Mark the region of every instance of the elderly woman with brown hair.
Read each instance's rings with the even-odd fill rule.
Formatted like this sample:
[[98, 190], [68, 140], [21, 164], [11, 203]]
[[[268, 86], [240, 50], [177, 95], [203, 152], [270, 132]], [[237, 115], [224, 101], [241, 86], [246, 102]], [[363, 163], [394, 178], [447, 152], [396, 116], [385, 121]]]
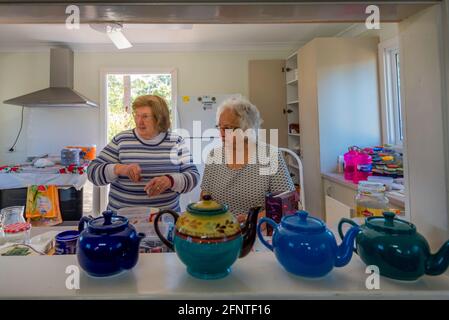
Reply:
[[115, 136], [112, 140], [90, 164], [88, 168], [88, 177], [91, 182], [98, 186], [110, 184], [108, 209], [115, 212], [123, 207], [142, 206], [155, 207], [179, 211], [179, 194], [191, 191], [197, 184], [199, 180], [199, 173], [192, 161], [190, 153], [183, 139], [170, 131], [170, 118], [168, 106], [164, 99], [155, 95], [145, 95], [136, 98], [132, 105], [134, 120], [137, 127], [122, 132]]

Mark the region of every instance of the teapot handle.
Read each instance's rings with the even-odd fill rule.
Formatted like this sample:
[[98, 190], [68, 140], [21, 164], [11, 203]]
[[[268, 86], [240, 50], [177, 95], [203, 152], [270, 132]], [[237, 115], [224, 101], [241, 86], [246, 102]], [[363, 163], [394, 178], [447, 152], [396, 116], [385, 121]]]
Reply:
[[[338, 226], [338, 232], [341, 240], [345, 239], [344, 238], [344, 235], [342, 230], [342, 226], [346, 223], [352, 225], [350, 226], [359, 227], [359, 225], [353, 221], [349, 219], [345, 218], [342, 218], [339, 223]], [[358, 254], [357, 249], [358, 248], [354, 247], [353, 251]]]
[[92, 220], [94, 218], [91, 216], [83, 216], [80, 220], [78, 226], [78, 230], [80, 234], [84, 229], [86, 224]]
[[159, 222], [163, 214], [167, 213], [173, 216], [175, 221], [174, 222], [176, 225], [176, 222], [179, 217], [178, 213], [174, 211], [169, 209], [164, 209], [166, 210], [161, 210], [156, 216], [154, 221], [154, 225], [155, 231], [158, 236], [165, 245], [172, 250], [174, 250], [174, 247], [173, 242], [171, 242], [162, 235], [159, 228]]
[[274, 230], [277, 226], [276, 222], [269, 218], [264, 217], [262, 218], [261, 218], [257, 226], [257, 232], [259, 239], [263, 245], [269, 249], [271, 251], [273, 251], [273, 246], [268, 243], [264, 238], [261, 232], [261, 226], [263, 223], [267, 223], [270, 224]]

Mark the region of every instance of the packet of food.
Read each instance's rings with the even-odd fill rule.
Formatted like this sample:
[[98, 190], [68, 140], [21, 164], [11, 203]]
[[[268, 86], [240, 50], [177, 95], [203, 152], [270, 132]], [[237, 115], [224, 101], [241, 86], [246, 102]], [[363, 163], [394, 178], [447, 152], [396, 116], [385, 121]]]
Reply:
[[27, 194], [26, 215], [27, 221], [31, 223], [34, 226], [53, 226], [62, 223], [62, 219], [59, 204], [58, 190], [56, 186], [52, 185], [32, 185], [28, 187]]

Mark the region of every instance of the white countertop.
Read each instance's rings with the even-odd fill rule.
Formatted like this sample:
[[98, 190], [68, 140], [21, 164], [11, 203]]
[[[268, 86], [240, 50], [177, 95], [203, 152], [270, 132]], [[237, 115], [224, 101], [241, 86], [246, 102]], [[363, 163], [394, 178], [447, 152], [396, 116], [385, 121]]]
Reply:
[[174, 253], [141, 254], [138, 263], [135, 268], [115, 276], [106, 278], [92, 278], [81, 270], [80, 275], [80, 290], [68, 290], [65, 285], [68, 276], [65, 272], [68, 265], [77, 265], [77, 260], [75, 255], [57, 256], [8, 257], [0, 257], [0, 299], [28, 298], [47, 299], [84, 299], [91, 298], [108, 299], [227, 299], [231, 298], [236, 299], [367, 299], [449, 299], [449, 276], [443, 275], [434, 277], [426, 276], [413, 283], [400, 282], [380, 277], [380, 290], [367, 290], [364, 284], [369, 275], [365, 273], [365, 267], [358, 256], [354, 256], [350, 264], [342, 268], [336, 268], [326, 277], [316, 280], [301, 278], [288, 273], [280, 266], [271, 252], [255, 252], [236, 262], [230, 275], [225, 278], [217, 280], [201, 280], [191, 277], [185, 270], [184, 266]]

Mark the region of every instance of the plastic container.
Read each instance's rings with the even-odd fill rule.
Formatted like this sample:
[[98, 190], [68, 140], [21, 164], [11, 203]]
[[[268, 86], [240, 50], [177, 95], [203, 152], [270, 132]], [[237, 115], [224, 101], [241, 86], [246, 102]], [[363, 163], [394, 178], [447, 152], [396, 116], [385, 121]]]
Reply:
[[386, 187], [386, 191], [391, 191], [392, 189], [393, 184], [394, 180], [392, 177], [376, 176], [369, 176], [367, 181], [381, 183]]
[[61, 150], [61, 164], [64, 166], [68, 166], [72, 164], [79, 166], [80, 164], [80, 154], [82, 150], [78, 148], [65, 148]]
[[77, 242], [79, 238], [79, 231], [77, 230], [68, 230], [60, 233], [55, 236], [55, 255], [77, 254], [76, 253], [76, 248]]
[[343, 155], [339, 155], [337, 161], [337, 172], [340, 173], [344, 173], [344, 157]]
[[344, 154], [344, 176], [346, 180], [353, 180], [354, 176], [354, 173], [356, 169], [356, 159], [358, 155], [358, 151], [353, 147], [351, 147], [348, 152]]
[[368, 176], [372, 175], [372, 160], [371, 156], [365, 153], [359, 152], [356, 157], [355, 160], [355, 166], [356, 168], [353, 175], [353, 181], [354, 183], [358, 183], [360, 181], [366, 181], [368, 178]]
[[361, 181], [358, 186], [358, 192], [355, 199], [356, 205], [356, 217], [383, 216], [383, 212], [389, 211], [389, 199], [385, 195], [386, 188], [382, 183], [366, 181]]
[[80, 149], [81, 151], [80, 155], [81, 159], [89, 161], [94, 160], [96, 157], [96, 145], [93, 145], [89, 146], [67, 146], [64, 148], [69, 149]]

